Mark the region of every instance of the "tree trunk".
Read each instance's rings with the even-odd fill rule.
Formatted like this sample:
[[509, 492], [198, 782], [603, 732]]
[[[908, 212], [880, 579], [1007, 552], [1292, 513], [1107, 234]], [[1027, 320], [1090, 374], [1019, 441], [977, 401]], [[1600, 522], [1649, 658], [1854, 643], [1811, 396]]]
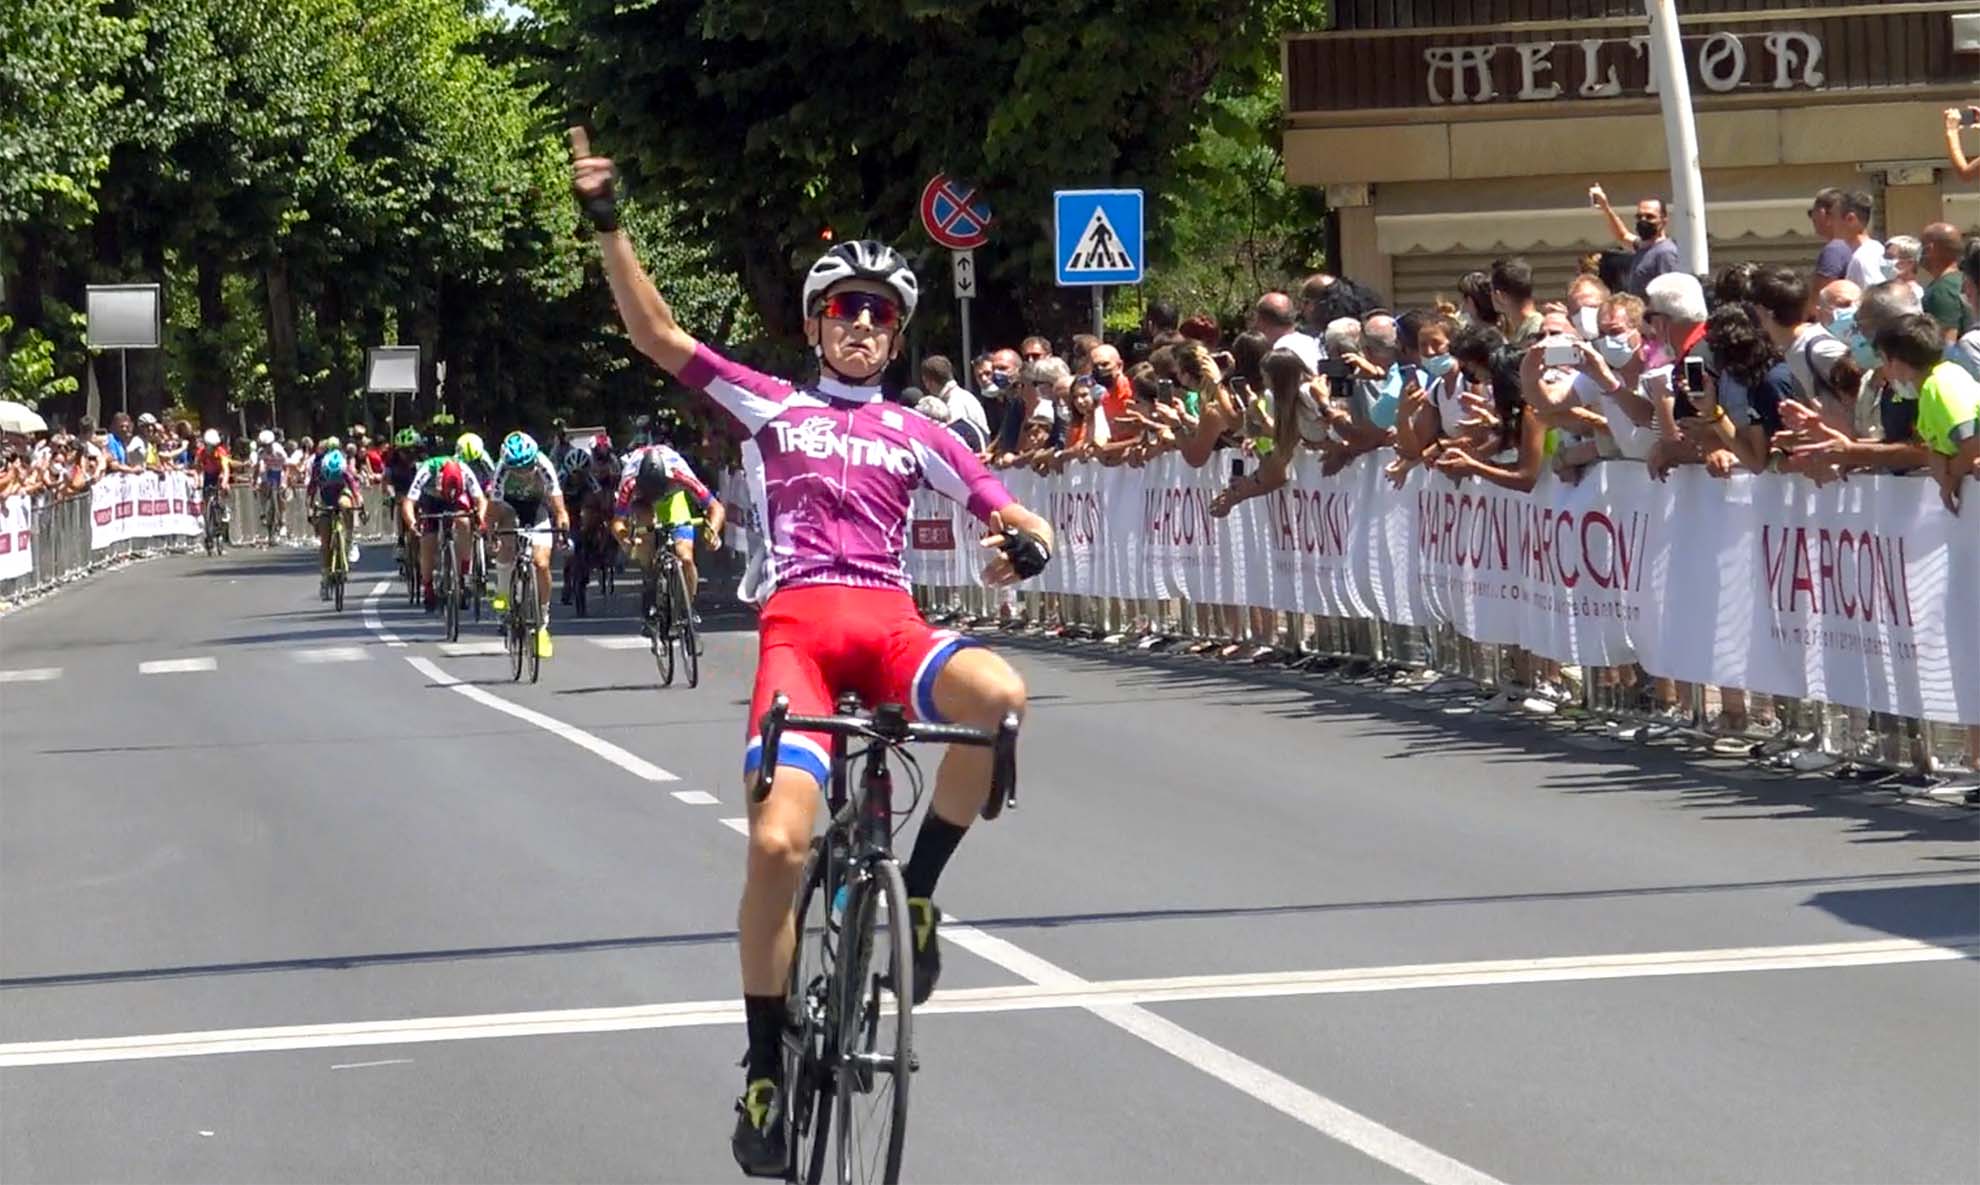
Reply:
[[221, 257], [209, 247], [202, 250], [195, 261], [198, 326], [194, 333], [188, 360], [190, 386], [188, 399], [203, 425], [228, 431], [228, 390], [224, 354], [224, 339], [227, 315], [224, 297], [225, 268]]
[[302, 402], [297, 380], [299, 362], [295, 314], [287, 261], [276, 252], [270, 251], [264, 254], [262, 271], [269, 363], [269, 377], [275, 401], [274, 417], [292, 437], [310, 432], [310, 410]]
[[329, 409], [335, 423], [330, 427], [341, 435], [350, 426], [341, 421], [350, 416], [351, 395], [358, 387], [350, 372], [348, 346], [345, 333], [342, 292], [334, 278], [326, 278], [316, 304], [317, 337], [326, 359], [328, 373], [320, 390], [317, 406]]

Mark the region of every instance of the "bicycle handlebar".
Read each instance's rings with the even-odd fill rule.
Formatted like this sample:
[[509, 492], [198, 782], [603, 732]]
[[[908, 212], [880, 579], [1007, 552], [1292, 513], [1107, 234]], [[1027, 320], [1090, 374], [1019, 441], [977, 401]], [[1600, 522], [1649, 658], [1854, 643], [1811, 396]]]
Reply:
[[960, 725], [909, 721], [900, 705], [882, 705], [870, 712], [817, 716], [791, 715], [788, 697], [778, 692], [760, 721], [761, 759], [751, 791], [752, 802], [765, 800], [776, 772], [778, 746], [785, 728], [869, 739], [895, 748], [914, 743], [948, 743], [990, 748], [993, 752], [992, 787], [980, 814], [986, 819], [994, 819], [1008, 806], [1016, 806], [1016, 741], [1020, 721], [1015, 713], [1007, 713], [996, 732]]

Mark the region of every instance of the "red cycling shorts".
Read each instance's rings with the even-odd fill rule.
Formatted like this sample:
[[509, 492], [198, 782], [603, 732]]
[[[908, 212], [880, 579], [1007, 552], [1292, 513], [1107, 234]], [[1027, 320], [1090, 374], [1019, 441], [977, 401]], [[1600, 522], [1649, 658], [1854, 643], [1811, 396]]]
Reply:
[[[753, 776], [761, 761], [760, 720], [778, 692], [788, 697], [792, 714], [822, 716], [833, 714], [841, 692], [857, 693], [867, 706], [901, 703], [918, 721], [943, 723], [932, 698], [935, 681], [955, 652], [980, 643], [952, 631], [935, 629], [924, 621], [910, 594], [900, 590], [829, 585], [811, 585], [777, 591], [762, 610], [759, 625], [759, 659], [747, 727], [746, 778]], [[824, 734], [785, 731], [779, 742], [778, 765], [804, 769], [823, 786], [829, 778], [830, 737]]]

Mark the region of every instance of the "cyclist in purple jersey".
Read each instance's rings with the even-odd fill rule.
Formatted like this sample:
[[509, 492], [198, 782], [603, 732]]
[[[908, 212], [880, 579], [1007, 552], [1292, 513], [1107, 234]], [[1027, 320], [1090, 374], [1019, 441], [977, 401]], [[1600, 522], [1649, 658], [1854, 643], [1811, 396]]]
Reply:
[[[768, 542], [768, 591], [760, 617], [758, 670], [745, 757], [745, 786], [761, 757], [757, 725], [772, 696], [782, 692], [799, 715], [831, 715], [840, 691], [904, 705], [918, 718], [992, 729], [1026, 704], [1023, 681], [1005, 661], [958, 634], [929, 628], [913, 605], [902, 561], [911, 492], [925, 484], [963, 505], [987, 524], [985, 580], [1010, 585], [1043, 569], [1054, 538], [1047, 520], [1020, 505], [953, 433], [881, 398], [880, 375], [899, 352], [919, 295], [916, 278], [897, 252], [876, 242], [836, 245], [814, 264], [803, 283], [804, 332], [820, 363], [822, 378], [802, 388], [725, 359], [681, 328], [618, 227], [612, 163], [591, 155], [582, 130], [573, 129], [574, 190], [597, 235], [615, 302], [635, 347], [733, 416], [762, 458], [750, 478]], [[769, 794], [751, 809], [749, 852], [738, 927], [749, 1051], [731, 1149], [747, 1174], [781, 1176], [786, 1163], [781, 1058], [786, 978], [794, 944], [792, 909], [827, 771], [825, 737], [785, 732]], [[958, 747], [944, 755], [931, 805], [903, 872], [913, 933], [914, 995], [918, 1003], [933, 989], [940, 967], [933, 889], [941, 871], [987, 798], [992, 776], [990, 749]]]

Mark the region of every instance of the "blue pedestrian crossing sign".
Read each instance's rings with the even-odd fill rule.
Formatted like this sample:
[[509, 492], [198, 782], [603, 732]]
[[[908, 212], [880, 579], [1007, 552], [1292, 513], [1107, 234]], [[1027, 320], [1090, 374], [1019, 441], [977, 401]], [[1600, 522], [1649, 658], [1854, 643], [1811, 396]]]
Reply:
[[1143, 191], [1136, 189], [1056, 191], [1054, 212], [1056, 283], [1061, 286], [1136, 284], [1143, 280], [1144, 256]]

